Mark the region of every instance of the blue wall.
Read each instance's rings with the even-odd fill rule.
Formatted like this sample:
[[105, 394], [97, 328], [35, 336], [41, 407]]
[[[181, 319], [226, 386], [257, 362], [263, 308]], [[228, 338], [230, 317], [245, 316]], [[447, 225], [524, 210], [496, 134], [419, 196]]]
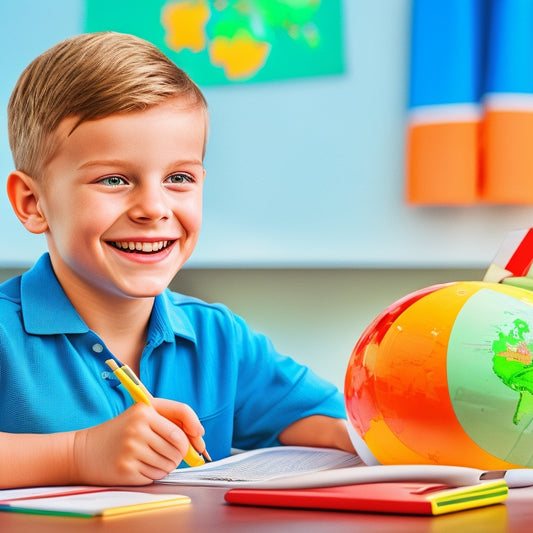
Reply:
[[[199, 245], [189, 264], [193, 266], [271, 267], [479, 267], [488, 265], [507, 231], [532, 225], [533, 208], [492, 206], [424, 208], [407, 206], [403, 200], [404, 128], [407, 88], [410, 0], [346, 0], [344, 8], [346, 47], [346, 71], [345, 75], [259, 84], [205, 88], [211, 115], [211, 135], [208, 146], [204, 225]], [[82, 31], [83, 3], [78, 0], [17, 1], [0, 2], [2, 72], [0, 87], [0, 172], [3, 188], [12, 164], [7, 142], [5, 106], [17, 77], [32, 58], [62, 38]], [[30, 265], [45, 248], [44, 237], [27, 234], [12, 213], [4, 193], [0, 198], [1, 249], [0, 265]]]

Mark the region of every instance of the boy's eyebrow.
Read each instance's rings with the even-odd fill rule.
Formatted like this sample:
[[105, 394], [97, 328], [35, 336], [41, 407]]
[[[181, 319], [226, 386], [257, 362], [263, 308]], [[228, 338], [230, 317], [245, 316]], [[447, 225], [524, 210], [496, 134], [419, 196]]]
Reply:
[[[85, 162], [78, 167], [77, 166], [77, 170], [82, 170], [88, 168], [102, 166], [121, 166], [129, 164], [128, 160], [112, 159], [105, 159], [103, 160], [90, 160]], [[192, 159], [180, 159], [172, 162], [171, 167], [185, 165], [192, 165], [203, 166], [203, 163], [200, 159], [194, 158]]]
[[117, 166], [125, 163], [121, 160], [114, 160], [110, 159], [108, 160], [90, 160], [85, 162], [78, 167], [78, 170], [95, 166]]

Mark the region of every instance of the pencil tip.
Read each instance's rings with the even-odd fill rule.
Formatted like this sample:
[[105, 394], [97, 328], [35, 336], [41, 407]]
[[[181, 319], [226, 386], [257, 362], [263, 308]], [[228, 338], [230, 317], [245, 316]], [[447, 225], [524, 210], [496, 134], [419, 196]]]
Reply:
[[209, 454], [206, 449], [205, 449], [201, 455], [203, 456], [205, 461], [209, 463], [213, 461], [212, 460]]

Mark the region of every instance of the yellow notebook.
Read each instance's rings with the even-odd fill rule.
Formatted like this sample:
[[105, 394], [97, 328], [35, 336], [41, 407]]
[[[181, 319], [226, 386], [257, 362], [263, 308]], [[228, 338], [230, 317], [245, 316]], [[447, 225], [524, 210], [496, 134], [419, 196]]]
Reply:
[[166, 508], [185, 505], [191, 501], [188, 496], [173, 494], [154, 494], [143, 492], [112, 490], [97, 490], [85, 492], [58, 496], [54, 495], [42, 497], [24, 498], [0, 501], [0, 511], [6, 511], [35, 514], [44, 514], [66, 516], [89, 517], [101, 516], [106, 517], [129, 513]]

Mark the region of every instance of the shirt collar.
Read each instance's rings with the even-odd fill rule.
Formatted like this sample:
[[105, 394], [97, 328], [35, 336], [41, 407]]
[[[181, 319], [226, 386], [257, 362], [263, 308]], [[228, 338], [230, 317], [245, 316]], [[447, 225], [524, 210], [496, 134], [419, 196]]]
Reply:
[[[21, 305], [24, 324], [26, 331], [31, 334], [41, 335], [86, 333], [90, 330], [68, 299], [54, 273], [48, 252], [37, 261], [34, 267], [22, 275], [21, 284]], [[176, 336], [183, 337], [195, 342], [196, 338], [194, 329], [186, 314], [180, 306], [176, 305], [175, 300], [180, 297], [168, 289], [155, 298], [154, 308], [150, 322], [149, 333], [149, 338], [153, 338], [156, 342], [174, 342]]]
[[176, 305], [176, 299], [181, 296], [167, 289], [155, 298], [154, 307], [151, 318], [150, 329], [152, 334], [159, 332], [163, 341], [174, 342], [175, 335], [196, 342], [196, 335], [193, 326], [184, 310], [178, 305]]
[[34, 266], [34, 267], [22, 275], [21, 284], [21, 303], [22, 315], [26, 331], [31, 334], [85, 333], [89, 331], [88, 327], [69, 301], [54, 273], [48, 253], [44, 253]]

